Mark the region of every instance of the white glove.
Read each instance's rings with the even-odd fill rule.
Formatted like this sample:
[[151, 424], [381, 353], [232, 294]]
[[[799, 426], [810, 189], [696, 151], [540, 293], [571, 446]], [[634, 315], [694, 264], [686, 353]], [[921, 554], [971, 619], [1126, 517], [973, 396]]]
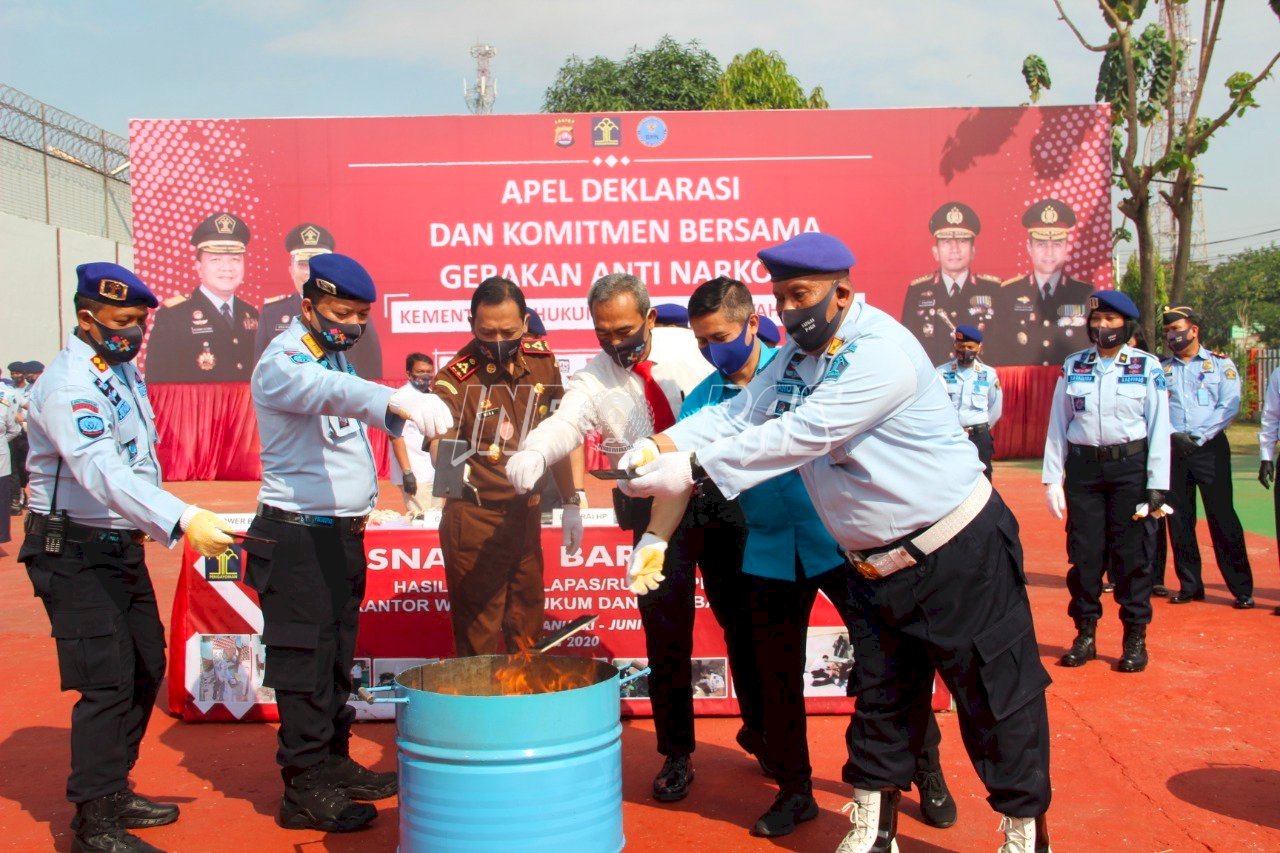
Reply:
[[1159, 509], [1151, 512], [1149, 503], [1145, 502], [1136, 506], [1134, 513], [1131, 520], [1138, 521], [1149, 515], [1156, 519], [1172, 515], [1174, 512], [1173, 508], [1166, 503], [1161, 505]]
[[660, 454], [657, 459], [646, 464], [637, 469], [638, 477], [630, 480], [619, 480], [619, 487], [625, 494], [635, 497], [655, 496], [659, 497], [681, 495], [692, 489], [693, 483], [691, 460], [692, 454], [687, 452]]
[[546, 460], [539, 451], [528, 449], [517, 452], [508, 458], [505, 469], [507, 478], [517, 494], [525, 494], [532, 490], [547, 468]]
[[1046, 485], [1046, 489], [1045, 496], [1047, 505], [1051, 514], [1057, 519], [1062, 520], [1065, 516], [1066, 508], [1065, 494], [1061, 483], [1052, 483]]
[[668, 543], [654, 534], [646, 532], [641, 538], [632, 552], [627, 569], [627, 581], [630, 590], [639, 596], [655, 590], [665, 578], [662, 570]]
[[425, 439], [432, 439], [450, 430], [454, 424], [452, 415], [447, 405], [436, 394], [419, 392], [409, 385], [394, 392], [387, 407], [389, 411], [413, 423], [422, 433]]
[[583, 525], [580, 508], [576, 505], [564, 505], [562, 509], [561, 525], [562, 547], [567, 556], [576, 556], [581, 550], [581, 545], [583, 538]]
[[624, 453], [620, 458], [617, 466], [619, 470], [635, 469], [657, 459], [661, 453], [656, 443], [649, 438], [645, 438], [636, 443], [632, 448]]

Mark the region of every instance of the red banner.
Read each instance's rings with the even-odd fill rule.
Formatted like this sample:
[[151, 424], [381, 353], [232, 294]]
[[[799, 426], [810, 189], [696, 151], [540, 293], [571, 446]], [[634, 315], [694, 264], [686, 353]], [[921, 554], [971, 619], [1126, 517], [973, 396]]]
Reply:
[[[219, 558], [204, 559], [186, 546], [170, 626], [169, 710], [187, 720], [278, 720], [273, 691], [262, 684], [266, 654], [260, 638], [262, 619], [255, 592], [244, 584], [243, 552], [237, 546]], [[369, 567], [352, 679], [360, 686], [386, 684], [402, 670], [453, 654], [448, 601], [438, 534], [434, 527], [369, 527], [364, 538]], [[568, 639], [553, 653], [604, 659], [631, 673], [646, 666], [644, 639], [635, 597], [625, 586], [625, 566], [631, 550], [630, 535], [617, 529], [611, 510], [586, 510], [583, 554], [573, 559], [562, 555], [558, 527], [543, 528], [547, 633], [586, 612], [599, 615], [594, 626]], [[852, 664], [847, 633], [830, 602], [820, 594], [811, 617], [805, 675], [807, 709], [814, 713], [848, 713], [853, 705], [844, 693]], [[706, 716], [736, 714], [737, 706], [722, 633], [702, 592], [699, 578], [694, 643], [695, 712]], [[645, 676], [624, 687], [624, 714], [650, 715]], [[391, 717], [393, 707], [351, 700], [362, 719]], [[937, 684], [934, 707], [949, 707], [949, 695]], [[250, 516], [229, 516], [238, 530], [247, 528]], [[428, 518], [438, 524], [438, 511]]]
[[[549, 329], [551, 344], [570, 366], [596, 350], [583, 299], [594, 278], [621, 269], [645, 279], [656, 302], [682, 301], [705, 279], [727, 274], [751, 285], [763, 312], [774, 312], [767, 276], [755, 259], [756, 250], [804, 231], [820, 230], [844, 237], [859, 258], [852, 281], [869, 302], [899, 317], [908, 283], [938, 269], [931, 218], [940, 206], [963, 202], [981, 218], [971, 272], [1009, 281], [1030, 270], [1028, 231], [1021, 220], [1032, 203], [1057, 198], [1074, 211], [1065, 271], [1092, 286], [1111, 285], [1110, 132], [1104, 107], [1045, 108], [766, 111], [633, 114], [215, 120], [136, 120], [130, 126], [137, 271], [163, 297], [189, 297], [180, 321], [163, 323], [182, 377], [170, 381], [201, 381], [252, 367], [234, 350], [221, 351], [219, 317], [197, 297], [198, 284], [229, 293], [254, 310], [235, 315], [232, 333], [241, 344], [256, 325], [282, 321], [263, 301], [294, 293], [284, 235], [303, 222], [332, 231], [337, 250], [358, 258], [372, 271], [381, 297], [373, 318], [381, 342], [382, 376], [400, 375], [406, 354], [420, 350], [446, 361], [467, 339], [469, 293], [488, 275], [503, 275], [520, 284]], [[249, 239], [241, 271], [219, 282], [198, 262], [191, 238], [198, 223], [221, 211], [233, 215], [215, 237]], [[1078, 317], [1069, 313], [1029, 319], [1070, 326]]]

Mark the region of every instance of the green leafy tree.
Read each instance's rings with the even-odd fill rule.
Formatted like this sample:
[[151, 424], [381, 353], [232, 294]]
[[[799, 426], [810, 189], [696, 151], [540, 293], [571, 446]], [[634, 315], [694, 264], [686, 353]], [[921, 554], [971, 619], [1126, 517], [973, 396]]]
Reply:
[[719, 61], [694, 40], [683, 46], [667, 35], [652, 48], [644, 50], [635, 45], [621, 63], [598, 55], [586, 61], [573, 55], [561, 66], [555, 80], [544, 95], [543, 110], [549, 112], [654, 111], [700, 109], [714, 90], [721, 73]]
[[714, 93], [704, 107], [711, 110], [783, 109], [824, 109], [829, 106], [821, 87], [816, 87], [806, 96], [797, 78], [790, 73], [783, 57], [775, 51], [766, 52], [760, 48], [754, 48], [746, 53], [735, 56], [719, 80]]
[[[1053, 0], [1058, 13], [1085, 49], [1102, 55], [1095, 99], [1111, 106], [1115, 183], [1124, 192], [1117, 207], [1133, 226], [1133, 233], [1123, 228], [1116, 237], [1137, 241], [1144, 329], [1150, 339], [1154, 337], [1159, 249], [1154, 239], [1151, 204], [1154, 185], [1160, 185], [1178, 225], [1169, 285], [1170, 299], [1183, 302], [1189, 268], [1196, 184], [1202, 179], [1195, 162], [1207, 149], [1211, 137], [1233, 118], [1258, 106], [1253, 93], [1280, 59], [1279, 50], [1258, 73], [1236, 72], [1225, 79], [1229, 105], [1216, 116], [1201, 115], [1202, 102], [1225, 8], [1225, 0], [1195, 0], [1201, 9], [1201, 25], [1197, 40], [1197, 71], [1188, 94], [1176, 92], [1175, 82], [1188, 58], [1170, 36], [1175, 5], [1187, 5], [1193, 0], [1094, 0], [1111, 32], [1105, 43], [1091, 43], [1066, 13], [1060, 0]], [[1043, 59], [1033, 54], [1024, 61], [1023, 73], [1033, 100], [1052, 85]], [[1167, 133], [1154, 147], [1155, 156], [1145, 157], [1145, 136], [1160, 118], [1166, 121]], [[1175, 109], [1178, 94], [1189, 95], [1186, 115]], [[1152, 21], [1142, 20], [1150, 8]]]

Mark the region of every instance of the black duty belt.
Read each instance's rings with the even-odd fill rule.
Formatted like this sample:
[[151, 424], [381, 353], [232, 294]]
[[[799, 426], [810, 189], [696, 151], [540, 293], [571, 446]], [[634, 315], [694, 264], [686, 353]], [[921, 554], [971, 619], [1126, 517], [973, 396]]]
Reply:
[[342, 516], [328, 516], [304, 514], [284, 510], [265, 504], [258, 504], [257, 515], [264, 519], [310, 527], [336, 530], [358, 536], [363, 533], [367, 524], [368, 515], [346, 517]]
[[1094, 461], [1114, 461], [1146, 453], [1147, 447], [1147, 439], [1141, 438], [1125, 443], [1101, 447], [1097, 446], [1070, 444], [1068, 449], [1071, 455]]
[[963, 427], [966, 433], [972, 436], [989, 432], [990, 428], [989, 424], [983, 423]]
[[458, 501], [462, 503], [475, 505], [483, 509], [498, 511], [516, 511], [539, 506], [541, 497], [540, 493], [520, 495], [504, 499], [485, 498], [472, 488], [470, 497], [449, 498], [446, 502]]
[[[91, 527], [66, 519], [64, 526], [63, 538], [67, 541], [79, 543], [126, 544], [126, 543], [141, 544], [149, 540], [148, 534], [136, 529], [115, 529]], [[25, 533], [39, 537], [44, 535], [48, 518], [47, 515], [29, 512], [24, 524]]]

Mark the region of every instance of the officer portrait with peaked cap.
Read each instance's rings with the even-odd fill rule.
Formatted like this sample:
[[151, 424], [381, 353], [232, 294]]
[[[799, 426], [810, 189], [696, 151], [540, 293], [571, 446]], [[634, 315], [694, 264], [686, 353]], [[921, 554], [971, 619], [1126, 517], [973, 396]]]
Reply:
[[925, 349], [931, 363], [937, 364], [949, 359], [956, 326], [964, 323], [983, 329], [994, 318], [994, 302], [999, 290], [999, 277], [975, 274], [972, 269], [981, 222], [975, 211], [963, 202], [949, 201], [940, 206], [929, 219], [928, 228], [934, 239], [932, 253], [938, 267], [934, 272], [915, 278], [908, 287], [900, 320], [916, 337]]
[[248, 381], [254, 364], [254, 341], [259, 325], [259, 310], [236, 294], [244, 284], [246, 250], [251, 238], [250, 230], [243, 220], [229, 212], [217, 212], [200, 222], [193, 231], [191, 241], [196, 251], [194, 266], [200, 283], [190, 294], [167, 299], [156, 314], [147, 347], [147, 376], [154, 382], [184, 382], [191, 383]]
[[1088, 346], [1087, 331], [1088, 299], [1094, 290], [1093, 285], [1070, 277], [1064, 268], [1071, 248], [1071, 236], [1077, 220], [1074, 210], [1059, 199], [1048, 198], [1031, 205], [1021, 219], [1028, 233], [1027, 249], [1032, 269], [1028, 274], [1005, 281], [1000, 289], [999, 310], [1002, 321], [991, 347], [993, 358], [1006, 365], [1038, 364], [1059, 366], [1072, 352]]
[[[257, 332], [254, 349], [254, 362], [258, 360], [272, 339], [290, 326], [293, 317], [300, 313], [302, 286], [309, 276], [311, 259], [318, 255], [332, 253], [336, 250], [336, 241], [329, 229], [308, 220], [296, 226], [287, 233], [284, 240], [285, 247], [290, 256], [289, 271], [293, 286], [291, 293], [266, 298], [263, 304], [261, 321]], [[345, 354], [359, 377], [367, 379], [382, 379], [382, 357], [380, 341], [375, 327], [371, 320], [357, 345]]]

